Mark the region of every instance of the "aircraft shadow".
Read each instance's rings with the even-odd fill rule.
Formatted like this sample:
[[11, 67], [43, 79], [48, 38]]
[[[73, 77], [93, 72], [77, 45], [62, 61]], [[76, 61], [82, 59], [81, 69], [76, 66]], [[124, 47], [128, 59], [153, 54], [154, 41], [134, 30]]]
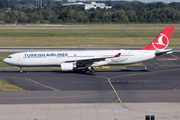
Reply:
[[[80, 69], [78, 70], [71, 71], [67, 71], [53, 70], [23, 70], [22, 74], [23, 73], [29, 73], [27, 72], [36, 73], [65, 73], [63, 74], [69, 73], [84, 74], [90, 75], [94, 75], [96, 73], [107, 72], [151, 72], [147, 70], [131, 70], [127, 69], [119, 70], [95, 70], [95, 73], [90, 73], [86, 73], [84, 69]], [[1, 70], [0, 73], [21, 73], [17, 70], [15, 70], [9, 71]]]

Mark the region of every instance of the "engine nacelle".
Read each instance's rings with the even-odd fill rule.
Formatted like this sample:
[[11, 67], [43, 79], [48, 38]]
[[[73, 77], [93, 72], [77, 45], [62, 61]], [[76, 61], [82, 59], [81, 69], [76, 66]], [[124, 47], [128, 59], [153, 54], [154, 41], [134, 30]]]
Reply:
[[61, 66], [61, 70], [64, 71], [72, 71], [74, 67], [73, 63], [63, 63], [59, 66]]

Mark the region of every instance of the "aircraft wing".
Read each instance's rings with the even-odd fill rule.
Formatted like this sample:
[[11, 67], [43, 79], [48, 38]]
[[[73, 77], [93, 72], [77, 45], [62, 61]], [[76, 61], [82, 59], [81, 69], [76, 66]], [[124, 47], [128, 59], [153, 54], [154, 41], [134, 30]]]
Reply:
[[98, 57], [88, 58], [76, 60], [66, 61], [66, 63], [71, 62], [76, 62], [74, 61], [79, 62], [91, 63], [95, 62], [107, 59], [107, 58], [120, 57], [121, 53], [116, 54], [115, 56], [111, 55], [113, 56], [102, 57]]
[[173, 50], [171, 49], [168, 49], [164, 50], [158, 50], [154, 53], [158, 56], [161, 55], [165, 53], [168, 54], [173, 53]]

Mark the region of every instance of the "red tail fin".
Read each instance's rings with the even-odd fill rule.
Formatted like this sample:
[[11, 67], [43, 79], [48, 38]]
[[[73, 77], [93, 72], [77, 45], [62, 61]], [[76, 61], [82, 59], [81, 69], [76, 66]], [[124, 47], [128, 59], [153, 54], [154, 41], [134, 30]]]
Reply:
[[142, 49], [143, 50], [165, 50], [166, 49], [168, 45], [173, 32], [175, 27], [166, 27], [164, 31], [153, 41], [150, 45]]

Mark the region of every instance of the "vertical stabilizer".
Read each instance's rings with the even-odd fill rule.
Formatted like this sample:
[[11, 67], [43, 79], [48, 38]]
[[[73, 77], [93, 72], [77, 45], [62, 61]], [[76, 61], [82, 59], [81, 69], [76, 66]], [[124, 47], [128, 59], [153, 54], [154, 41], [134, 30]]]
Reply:
[[143, 50], [165, 50], [167, 47], [169, 43], [173, 32], [175, 27], [166, 27], [162, 33], [160, 33], [160, 35], [148, 46], [142, 49]]

